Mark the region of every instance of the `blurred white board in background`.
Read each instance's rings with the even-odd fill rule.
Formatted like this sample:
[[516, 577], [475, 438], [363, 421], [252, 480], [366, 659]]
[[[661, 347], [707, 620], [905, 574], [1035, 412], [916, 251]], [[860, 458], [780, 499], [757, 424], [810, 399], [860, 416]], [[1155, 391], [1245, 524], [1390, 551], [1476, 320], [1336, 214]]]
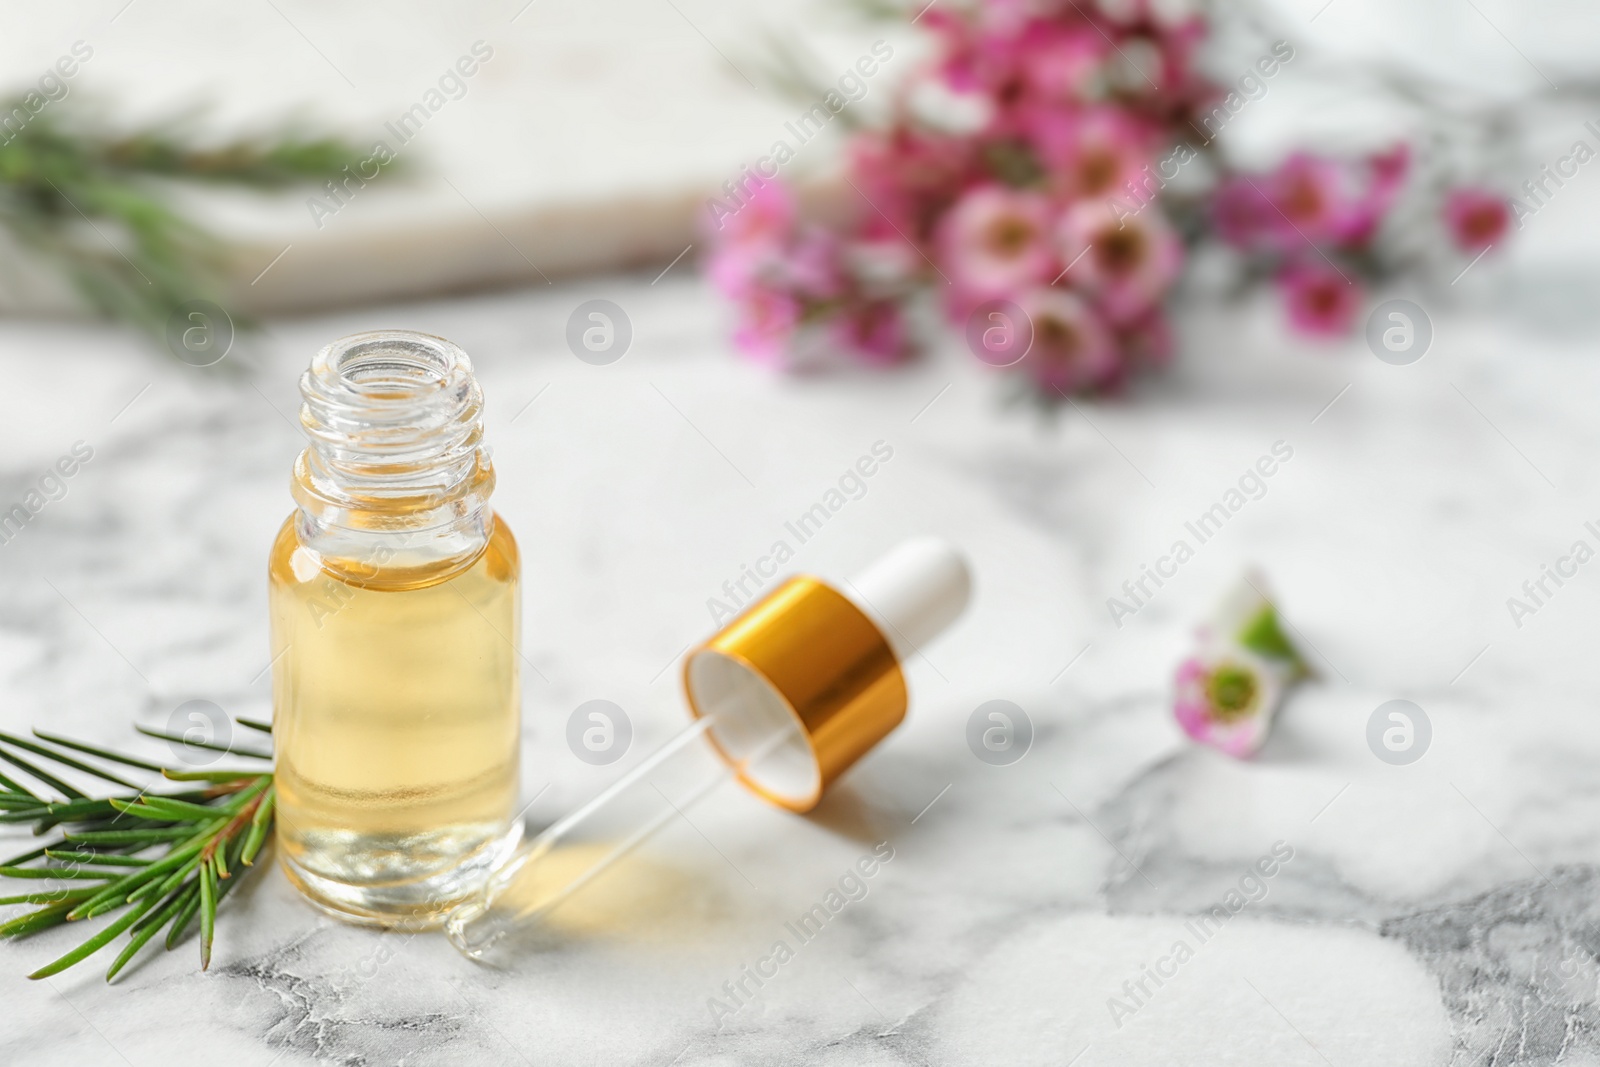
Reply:
[[[114, 0], [13, 9], [0, 44], [6, 91], [28, 88], [80, 40], [93, 52], [72, 78], [61, 110], [94, 105], [122, 126], [196, 113], [200, 127], [223, 137], [297, 115], [316, 128], [340, 131], [363, 146], [383, 141], [412, 171], [351, 186], [343, 204], [323, 194], [320, 208], [308, 203], [310, 190], [287, 196], [208, 192], [189, 201], [232, 245], [237, 303], [250, 310], [278, 310], [556, 277], [582, 270], [671, 261], [692, 242], [706, 196], [766, 150], [797, 106], [767, 87], [759, 58], [770, 34], [812, 49], [823, 71], [848, 67], [874, 36], [812, 2], [701, 0], [461, 0], [451, 3], [314, 3], [309, 0], [248, 0], [223, 5], [189, 0]], [[810, 145], [796, 172], [825, 170], [836, 137]], [[8, 301], [14, 306], [56, 302], [45, 287]], [[881, 96], [890, 70], [872, 88]]]

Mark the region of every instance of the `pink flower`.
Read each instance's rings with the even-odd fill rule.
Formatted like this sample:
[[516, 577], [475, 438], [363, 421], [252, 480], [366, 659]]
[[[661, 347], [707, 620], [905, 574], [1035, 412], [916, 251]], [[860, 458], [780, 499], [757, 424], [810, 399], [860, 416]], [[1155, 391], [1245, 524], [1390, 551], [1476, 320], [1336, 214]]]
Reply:
[[743, 199], [716, 200], [712, 206], [712, 222], [706, 229], [714, 247], [708, 266], [708, 274], [714, 286], [732, 300], [743, 300], [752, 287], [774, 284], [774, 274], [781, 273], [797, 223], [797, 205], [788, 187], [778, 182], [762, 182], [746, 194]]
[[1023, 360], [1023, 366], [1035, 381], [1044, 388], [1069, 394], [1100, 386], [1113, 377], [1117, 369], [1117, 352], [1111, 335], [1089, 305], [1077, 295], [1065, 289], [1045, 286], [1029, 290], [1020, 297], [1020, 305], [1029, 318], [1033, 334], [1032, 344]]
[[1226, 243], [1243, 250], [1249, 250], [1262, 245], [1277, 213], [1270, 198], [1258, 181], [1243, 175], [1235, 175], [1221, 182], [1212, 196], [1210, 205], [1211, 223], [1219, 238]]
[[760, 265], [767, 257], [764, 251], [738, 246], [718, 246], [713, 251], [708, 261], [707, 274], [714, 287], [726, 297], [732, 300], [740, 300], [759, 275]]
[[906, 358], [911, 352], [910, 339], [900, 305], [891, 299], [857, 303], [829, 323], [831, 335], [837, 344], [867, 363], [875, 365], [893, 364]]
[[1038, 102], [1057, 106], [1077, 103], [1086, 97], [1112, 51], [1107, 39], [1087, 23], [1036, 20], [1027, 27], [1018, 42], [1016, 58], [1031, 98]]
[[1266, 740], [1285, 689], [1277, 671], [1261, 658], [1243, 647], [1231, 644], [1218, 646], [1185, 660], [1178, 668], [1175, 681], [1174, 715], [1180, 726], [1190, 737], [1239, 759], [1254, 754]]
[[1309, 243], [1319, 245], [1333, 240], [1346, 225], [1349, 202], [1346, 171], [1338, 164], [1303, 152], [1295, 152], [1268, 178], [1273, 211], [1266, 219], [1267, 231], [1276, 248], [1287, 251]]
[[[1173, 122], [1180, 121], [1178, 112], [1196, 107], [1221, 95], [1216, 85], [1200, 71], [1197, 56], [1208, 37], [1209, 29], [1206, 19], [1197, 13], [1189, 12], [1164, 16], [1156, 12], [1152, 17], [1157, 29], [1156, 38], [1162, 58], [1162, 68], [1158, 81], [1161, 87], [1161, 103], [1166, 103], [1171, 110], [1166, 117]], [[1175, 5], [1151, 4], [1153, 8], [1170, 7]]]
[[975, 189], [964, 197], [944, 219], [939, 236], [940, 260], [956, 285], [966, 293], [978, 299], [1008, 295], [1025, 286], [1042, 280], [1047, 281], [1055, 257], [1049, 232], [1050, 206], [1041, 195], [991, 185]]
[[841, 241], [833, 233], [819, 227], [811, 227], [799, 236], [779, 261], [783, 278], [791, 290], [808, 299], [832, 299], [842, 294], [847, 284], [841, 265]]
[[930, 240], [939, 219], [966, 188], [974, 176], [975, 144], [970, 138], [923, 133], [900, 126], [887, 131], [865, 133], [854, 138], [849, 147], [851, 178], [869, 204], [863, 204], [861, 236], [876, 239], [907, 238], [919, 242]]
[[1276, 606], [1261, 590], [1265, 583], [1259, 574], [1246, 574], [1225, 599], [1211, 622], [1199, 628], [1200, 650], [1180, 664], [1175, 679], [1174, 715], [1187, 735], [1237, 758], [1253, 754], [1265, 742], [1280, 704], [1290, 686], [1311, 672], [1281, 626]]
[[938, 46], [937, 54], [932, 63], [932, 70], [939, 79], [959, 93], [984, 89], [987, 57], [979, 46], [979, 35], [968, 12], [954, 10], [948, 6], [930, 5], [919, 20], [922, 27], [933, 34]]
[[1053, 85], [1072, 77], [1081, 59], [1058, 49], [1070, 36], [1062, 20], [1043, 20], [1031, 17], [1024, 3], [987, 1], [969, 12], [956, 12], [945, 6], [932, 8], [919, 22], [934, 30], [942, 48], [934, 66], [940, 79], [954, 91], [987, 95], [1000, 113], [1027, 103], [1036, 90], [1029, 76], [1038, 73]]
[[1122, 323], [1136, 319], [1161, 302], [1182, 266], [1182, 246], [1157, 210], [1147, 210], [1134, 215], [1113, 211], [1107, 203], [1083, 202], [1066, 212], [1059, 226], [1060, 258], [1067, 266], [1068, 281], [1091, 292], [1113, 322]]
[[1358, 282], [1321, 261], [1298, 261], [1280, 273], [1278, 283], [1283, 294], [1291, 326], [1300, 333], [1316, 336], [1342, 336], [1349, 333], [1362, 305], [1364, 293]]
[[1464, 187], [1452, 190], [1448, 195], [1444, 209], [1444, 217], [1452, 238], [1459, 249], [1467, 253], [1477, 253], [1493, 245], [1506, 235], [1510, 221], [1510, 209], [1504, 197], [1491, 191], [1475, 188]]
[[[761, 181], [743, 197], [742, 203], [736, 198], [721, 200], [713, 208], [712, 236], [721, 244], [753, 244], [782, 242], [791, 231], [797, 218], [797, 206], [793, 195], [786, 184], [776, 181]], [[731, 208], [731, 213], [723, 213], [722, 207]]]
[[1150, 312], [1141, 319], [1121, 329], [1118, 338], [1118, 346], [1124, 356], [1124, 365], [1145, 368], [1161, 367], [1170, 362], [1175, 346], [1175, 341], [1171, 325], [1165, 314], [1158, 308]]
[[1122, 109], [1098, 106], [1080, 111], [1065, 111], [1058, 108], [1038, 109], [1029, 122], [1029, 137], [1041, 162], [1048, 169], [1062, 196], [1069, 198], [1103, 198], [1126, 194], [1130, 183], [1139, 188], [1143, 167], [1150, 162], [1151, 135], [1146, 127]]
[[1290, 254], [1312, 247], [1360, 248], [1370, 242], [1398, 197], [1409, 171], [1410, 149], [1403, 144], [1351, 164], [1296, 151], [1273, 172], [1263, 175], [1236, 174], [1222, 181], [1210, 202], [1213, 227], [1225, 243], [1247, 251], [1266, 250]]
[[1335, 228], [1334, 237], [1337, 243], [1346, 246], [1360, 246], [1370, 241], [1399, 196], [1410, 168], [1410, 147], [1402, 143], [1387, 151], [1369, 156], [1364, 162], [1365, 188], [1351, 195]]
[[755, 362], [772, 367], [784, 367], [787, 363], [789, 345], [800, 322], [800, 303], [787, 293], [765, 287], [754, 287], [744, 294], [739, 310], [740, 314], [733, 335], [734, 344], [740, 351]]
[[1409, 172], [1411, 152], [1410, 145], [1400, 141], [1386, 151], [1374, 154], [1368, 158], [1368, 163], [1375, 181], [1388, 188], [1397, 188]]
[[718, 246], [712, 254], [707, 273], [716, 288], [734, 301], [744, 300], [753, 290], [782, 290], [808, 300], [823, 300], [840, 296], [847, 284], [841, 261], [841, 242], [832, 232], [816, 227], [809, 227], [798, 234], [790, 234], [781, 243], [775, 234], [755, 242], [737, 242]]
[[1218, 95], [1217, 87], [1199, 70], [1195, 55], [1208, 34], [1205, 19], [1193, 15], [1161, 16], [1154, 10], [1171, 4], [1143, 4], [1134, 21], [1118, 34], [1115, 55], [1109, 64], [1109, 87], [1144, 115], [1182, 129], [1197, 105]]

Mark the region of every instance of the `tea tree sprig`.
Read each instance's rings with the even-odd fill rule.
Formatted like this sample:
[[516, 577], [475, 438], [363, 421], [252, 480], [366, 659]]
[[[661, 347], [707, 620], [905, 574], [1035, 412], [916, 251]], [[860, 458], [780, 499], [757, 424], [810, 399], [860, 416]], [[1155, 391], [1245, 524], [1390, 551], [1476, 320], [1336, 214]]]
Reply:
[[[222, 243], [182, 209], [175, 187], [228, 187], [266, 192], [339, 181], [370, 155], [352, 140], [310, 132], [292, 125], [219, 144], [206, 144], [187, 120], [127, 131], [95, 120], [91, 114], [66, 105], [41, 111], [19, 130], [0, 138], [0, 232], [69, 282], [88, 305], [101, 314], [130, 323], [155, 339], [163, 338], [170, 314], [186, 301], [221, 297], [216, 281], [227, 258]], [[0, 114], [29, 112], [19, 97], [0, 100]], [[378, 163], [387, 172], [400, 166], [393, 160]]]
[[[0, 760], [21, 774], [21, 780], [0, 775], [0, 823], [32, 823], [36, 836], [58, 835], [47, 844], [0, 862], [0, 877], [17, 880], [19, 892], [0, 898], [0, 905], [39, 905], [33, 910], [0, 924], [0, 937], [21, 938], [69, 923], [121, 913], [71, 951], [30, 974], [42, 979], [76, 965], [126, 933], [129, 939], [106, 973], [109, 982], [163, 929], [166, 949], [175, 948], [198, 917], [201, 969], [209, 967], [219, 905], [258, 857], [269, 838], [275, 807], [275, 786], [268, 752], [207, 743], [140, 728], [141, 732], [196, 751], [221, 751], [243, 759], [263, 761], [264, 767], [194, 771], [180, 770], [36, 729], [31, 740], [0, 731]], [[122, 776], [83, 760], [83, 756], [160, 776], [177, 788], [158, 792], [154, 784], [142, 788]], [[61, 776], [76, 773], [134, 791], [93, 797]], [[240, 726], [270, 736], [268, 723], [239, 719]]]

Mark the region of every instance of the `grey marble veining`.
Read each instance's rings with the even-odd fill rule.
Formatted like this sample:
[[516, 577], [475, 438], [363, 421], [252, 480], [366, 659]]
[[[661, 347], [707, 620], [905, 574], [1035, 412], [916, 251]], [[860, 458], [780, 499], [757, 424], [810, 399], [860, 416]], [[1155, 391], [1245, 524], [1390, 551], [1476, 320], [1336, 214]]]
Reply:
[[1383, 934], [1401, 939], [1436, 972], [1458, 1039], [1452, 1063], [1477, 1064], [1586, 1061], [1600, 1055], [1600, 1019], [1596, 1007], [1600, 930], [1599, 871], [1588, 864], [1559, 867], [1548, 874], [1497, 887], [1476, 897], [1397, 917], [1383, 924]]
[[[1600, 564], [1585, 566], [1518, 628], [1505, 602], [1599, 518], [1592, 409], [1600, 372], [1575, 345], [1525, 339], [1463, 309], [1437, 312], [1435, 350], [1412, 368], [1383, 366], [1358, 345], [1310, 351], [1286, 343], [1262, 308], [1193, 313], [1181, 365], [1127, 398], [1069, 408], [1051, 425], [1000, 405], [998, 384], [952, 352], [898, 375], [774, 380], [730, 357], [716, 300], [683, 271], [654, 284], [631, 278], [272, 324], [252, 347], [205, 371], [161, 360], [109, 329], [12, 323], [0, 326], [0, 505], [22, 498], [56, 458], [84, 440], [95, 455], [0, 553], [0, 722], [132, 745], [131, 720], [161, 721], [185, 699], [211, 699], [237, 715], [268, 713], [264, 557], [289, 504], [297, 376], [316, 346], [347, 331], [397, 325], [449, 335], [475, 357], [487, 396], [500, 506], [524, 550], [525, 790], [535, 828], [590, 796], [683, 724], [674, 662], [713, 627], [707, 601], [879, 439], [895, 450], [868, 488], [795, 552], [794, 569], [845, 575], [906, 533], [940, 531], [968, 548], [979, 582], [970, 614], [912, 668], [909, 720], [804, 819], [779, 813], [729, 787], [714, 794], [604, 888], [595, 927], [562, 929], [502, 971], [467, 964], [438, 935], [386, 935], [339, 925], [306, 907], [274, 870], [227, 899], [211, 972], [200, 974], [192, 946], [144, 957], [110, 988], [92, 965], [34, 984], [19, 976], [69, 946], [69, 931], [0, 947], [0, 1064], [683, 1064], [1528, 1064], [1597, 1062], [1595, 872], [1600, 850], [1600, 717], [1593, 713]], [[1252, 560], [1268, 573], [1320, 676], [1294, 695], [1260, 758], [1240, 764], [1185, 742], [1168, 714], [1170, 673], [1211, 601]], [[1116, 628], [1104, 602], [1278, 440], [1295, 458], [1135, 616]], [[719, 1018], [710, 1003], [879, 841], [895, 856], [747, 1002]], [[617, 300], [634, 320], [634, 349], [610, 368], [580, 364], [561, 340], [568, 312], [594, 295]], [[565, 749], [566, 716], [593, 697], [617, 701], [634, 721], [634, 749], [613, 767], [588, 767]], [[980, 763], [964, 742], [973, 709], [999, 697], [1024, 707], [1036, 730], [1031, 751], [1011, 767]], [[1435, 731], [1422, 761], [1389, 767], [1366, 748], [1367, 716], [1393, 696], [1423, 705]], [[1202, 941], [1194, 927], [1278, 841], [1292, 850], [1259, 894]], [[1181, 940], [1190, 952], [1128, 1015], [1107, 1007]]]

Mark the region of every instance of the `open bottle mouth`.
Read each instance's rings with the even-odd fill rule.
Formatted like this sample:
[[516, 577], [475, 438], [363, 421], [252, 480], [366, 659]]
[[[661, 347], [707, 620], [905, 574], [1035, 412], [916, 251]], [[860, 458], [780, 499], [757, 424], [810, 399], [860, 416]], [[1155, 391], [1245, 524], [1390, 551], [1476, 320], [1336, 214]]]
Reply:
[[341, 384], [358, 393], [376, 399], [400, 399], [437, 392], [444, 389], [461, 366], [458, 356], [465, 356], [447, 341], [426, 335], [386, 333], [355, 335], [361, 339], [351, 343], [347, 337], [342, 346], [329, 345], [331, 369]]

